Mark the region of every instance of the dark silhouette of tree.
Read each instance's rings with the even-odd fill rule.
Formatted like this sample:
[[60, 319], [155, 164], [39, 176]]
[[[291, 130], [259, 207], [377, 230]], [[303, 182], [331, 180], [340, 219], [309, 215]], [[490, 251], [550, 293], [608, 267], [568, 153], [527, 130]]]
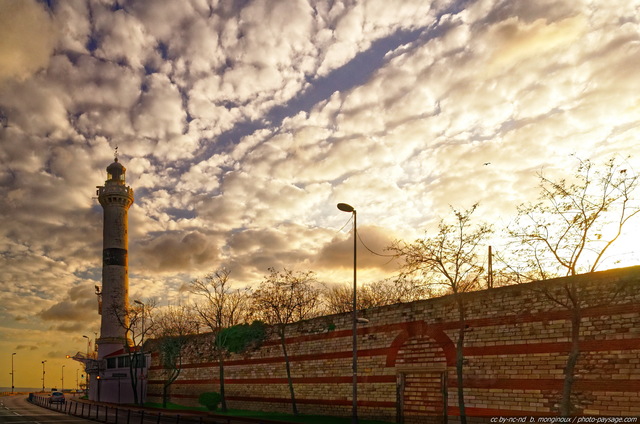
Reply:
[[[148, 337], [153, 334], [154, 328], [152, 317], [156, 304], [155, 299], [148, 299], [143, 303], [134, 302], [123, 311], [119, 309], [112, 314], [117, 319], [120, 326], [125, 329], [125, 337], [124, 350], [128, 356], [128, 361], [130, 381], [133, 392], [135, 404], [142, 404], [143, 400], [138, 391], [140, 373], [147, 367], [144, 349], [144, 344]], [[114, 301], [114, 308], [118, 309]]]
[[193, 310], [185, 306], [168, 306], [156, 314], [155, 319], [155, 334], [161, 363], [163, 367], [166, 378], [163, 384], [163, 408], [166, 408], [168, 400], [168, 391], [170, 386], [178, 377], [182, 370], [183, 351], [188, 343], [190, 335], [197, 333], [199, 325], [198, 319]]
[[[399, 303], [403, 303], [431, 297], [431, 292], [428, 287], [423, 284], [414, 285], [408, 284], [399, 284], [395, 281], [387, 279], [364, 284], [357, 286], [357, 309], [359, 310]], [[337, 285], [329, 287], [325, 287], [323, 291], [324, 305], [324, 314], [335, 314], [352, 312], [353, 304], [353, 288], [349, 285]]]
[[432, 237], [426, 237], [410, 243], [396, 240], [389, 249], [403, 261], [400, 277], [405, 281], [417, 280], [423, 285], [433, 288], [442, 294], [452, 294], [458, 310], [459, 325], [458, 336], [456, 343], [456, 366], [458, 401], [461, 423], [466, 424], [466, 415], [464, 395], [463, 373], [464, 357], [463, 353], [465, 333], [467, 331], [465, 298], [463, 294], [480, 288], [480, 281], [484, 272], [483, 259], [484, 248], [482, 244], [492, 231], [489, 225], [483, 224], [472, 225], [471, 217], [479, 204], [474, 204], [470, 209], [461, 211], [453, 209], [454, 218], [451, 223], [444, 219], [440, 221], [437, 234]]
[[[580, 160], [574, 177], [569, 180], [565, 179], [553, 180], [540, 173], [539, 178], [540, 196], [537, 203], [519, 206], [517, 220], [506, 230], [516, 243], [515, 256], [508, 266], [524, 280], [546, 279], [563, 275], [570, 276], [583, 272], [594, 272], [601, 264], [607, 251], [619, 238], [626, 224], [640, 212], [639, 204], [632, 197], [638, 185], [638, 175], [612, 158], [602, 168], [596, 168], [590, 160]], [[571, 400], [576, 368], [580, 355], [580, 331], [583, 309], [588, 306], [582, 289], [575, 279], [568, 279], [561, 291], [537, 290], [550, 301], [567, 310], [570, 316], [570, 347], [564, 372], [564, 379], [559, 408], [561, 416], [570, 416], [575, 410]], [[600, 304], [609, 304], [615, 300], [616, 292], [612, 297], [599, 299]]]
[[286, 328], [289, 324], [316, 316], [318, 311], [320, 292], [315, 286], [317, 282], [315, 275], [312, 271], [294, 272], [285, 268], [281, 272], [269, 267], [270, 274], [264, 278], [257, 290], [253, 294], [254, 308], [261, 316], [265, 322], [273, 326], [280, 340], [284, 358], [288, 383], [292, 404], [292, 408], [294, 415], [298, 414], [294, 388], [291, 376], [291, 372], [286, 340]]
[[219, 269], [201, 278], [193, 280], [190, 284], [190, 290], [201, 297], [203, 301], [195, 304], [195, 310], [204, 323], [210, 328], [214, 336], [212, 347], [219, 364], [219, 375], [221, 402], [221, 410], [226, 413], [227, 409], [225, 394], [225, 382], [224, 361], [229, 352], [225, 343], [226, 335], [222, 330], [239, 324], [246, 323], [250, 317], [251, 308], [249, 308], [250, 299], [248, 289], [233, 289], [229, 279], [230, 271], [226, 269]]

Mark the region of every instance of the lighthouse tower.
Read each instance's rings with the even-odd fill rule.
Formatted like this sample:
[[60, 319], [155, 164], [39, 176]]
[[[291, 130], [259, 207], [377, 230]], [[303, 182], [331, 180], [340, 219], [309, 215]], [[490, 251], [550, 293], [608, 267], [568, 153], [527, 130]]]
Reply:
[[[97, 186], [98, 199], [104, 211], [103, 234], [103, 256], [102, 279], [101, 300], [101, 322], [100, 335], [96, 342], [98, 346], [98, 355], [97, 359], [99, 363], [109, 364], [108, 358], [123, 352], [123, 348], [127, 345], [131, 345], [131, 341], [127, 340], [125, 327], [128, 326], [127, 311], [129, 306], [128, 289], [128, 211], [134, 200], [133, 190], [126, 183], [125, 177], [126, 169], [118, 160], [117, 155], [113, 162], [107, 168], [107, 179], [103, 186]], [[106, 369], [101, 367], [100, 371], [91, 375], [90, 387], [90, 398], [94, 400], [113, 401], [109, 395], [115, 392], [120, 393], [119, 382], [117, 390], [110, 390], [110, 386], [116, 382], [109, 381], [113, 374], [108, 372], [108, 364]]]

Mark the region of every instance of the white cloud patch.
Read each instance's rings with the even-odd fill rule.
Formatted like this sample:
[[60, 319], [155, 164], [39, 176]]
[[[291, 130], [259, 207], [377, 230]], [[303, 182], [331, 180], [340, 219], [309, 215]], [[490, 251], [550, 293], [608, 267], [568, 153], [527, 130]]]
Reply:
[[45, 67], [48, 62], [56, 42], [57, 33], [50, 17], [40, 4], [34, 0], [5, 0], [0, 5], [0, 84], [4, 80], [10, 78], [20, 80], [25, 80], [37, 71]]

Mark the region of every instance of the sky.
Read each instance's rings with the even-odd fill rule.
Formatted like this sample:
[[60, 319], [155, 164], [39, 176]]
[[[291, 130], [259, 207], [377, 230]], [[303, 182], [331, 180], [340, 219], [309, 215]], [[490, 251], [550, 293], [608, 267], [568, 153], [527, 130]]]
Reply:
[[[561, 177], [577, 167], [577, 158], [599, 161], [631, 155], [627, 165], [639, 171], [640, 79], [640, 0], [364, 0], [137, 0], [133, 1], [81, 0], [66, 1], [0, 0], [0, 386], [10, 386], [11, 356], [14, 351], [16, 387], [42, 387], [42, 361], [47, 360], [46, 387], [59, 386], [63, 364], [67, 389], [79, 365], [64, 356], [85, 349], [100, 327], [94, 286], [101, 280], [102, 210], [95, 196], [96, 186], [103, 185], [116, 148], [136, 200], [129, 212], [130, 299], [156, 298], [163, 305], [191, 302], [184, 284], [222, 266], [229, 268], [233, 283], [257, 285], [272, 267], [316, 271], [320, 282], [349, 283], [353, 265], [350, 215], [335, 207], [341, 201], [356, 207], [360, 237], [372, 251], [381, 252], [396, 238], [411, 241], [433, 230], [451, 208], [467, 208], [479, 201], [476, 215], [500, 228], [513, 220], [517, 205], [537, 198], [537, 173]], [[358, 261], [358, 281], [372, 281], [395, 274], [397, 264], [361, 249]], [[610, 267], [639, 264], [640, 260], [629, 234], [611, 256]]]

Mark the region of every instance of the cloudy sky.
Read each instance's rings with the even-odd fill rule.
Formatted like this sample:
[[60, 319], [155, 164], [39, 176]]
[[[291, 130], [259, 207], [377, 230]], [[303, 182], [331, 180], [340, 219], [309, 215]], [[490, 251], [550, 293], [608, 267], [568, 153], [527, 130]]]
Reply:
[[[414, 239], [430, 229], [452, 207], [463, 208], [480, 201], [478, 215], [500, 227], [512, 219], [516, 205], [536, 197], [536, 172], [562, 176], [576, 167], [576, 156], [602, 161], [614, 155], [633, 155], [629, 165], [639, 170], [640, 80], [640, 0], [365, 0], [129, 0], [74, 0], [70, 1], [0, 0], [0, 386], [10, 386], [10, 353], [16, 352], [16, 386], [41, 387], [41, 361], [47, 359], [47, 386], [59, 385], [61, 365], [66, 365], [67, 387], [78, 366], [63, 356], [86, 348], [86, 338], [100, 330], [93, 285], [101, 283], [102, 211], [95, 197], [95, 187], [103, 184], [116, 147], [136, 197], [130, 212], [130, 285], [132, 298], [156, 297], [163, 304], [189, 301], [180, 288], [184, 282], [225, 265], [237, 283], [258, 283], [271, 266], [316, 271], [322, 282], [349, 282], [352, 264], [349, 215], [336, 209], [338, 201], [356, 206], [361, 239], [379, 253], [395, 238]], [[359, 264], [362, 282], [393, 274], [394, 263], [362, 251]], [[614, 256], [616, 266], [637, 263], [636, 253], [625, 244]]]

